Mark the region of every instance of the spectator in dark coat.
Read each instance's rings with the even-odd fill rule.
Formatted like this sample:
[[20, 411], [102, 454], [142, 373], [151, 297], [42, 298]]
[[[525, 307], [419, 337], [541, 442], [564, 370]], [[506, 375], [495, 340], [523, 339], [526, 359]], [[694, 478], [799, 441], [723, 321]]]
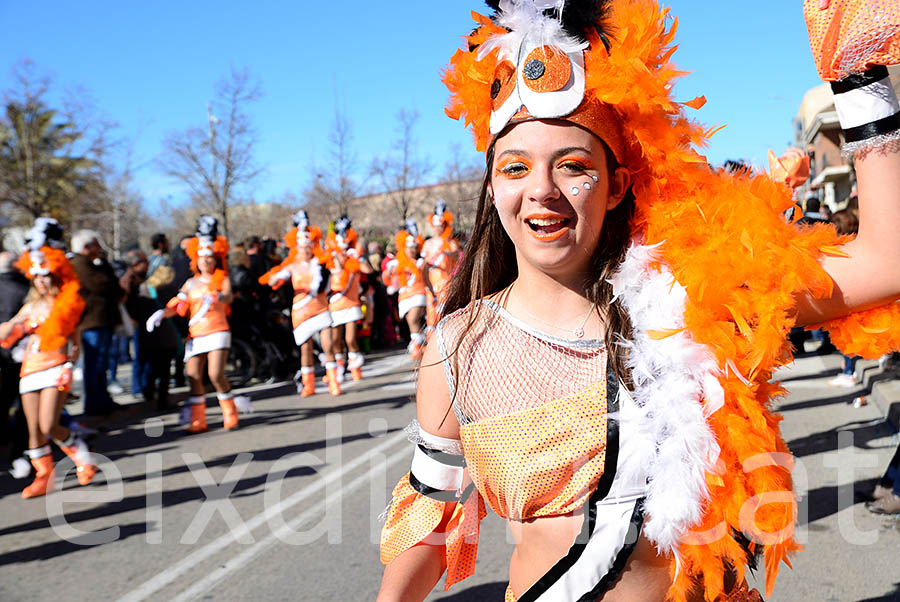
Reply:
[[72, 236], [72, 250], [75, 254], [72, 263], [81, 283], [81, 292], [86, 304], [80, 325], [82, 336], [84, 403], [84, 414], [95, 416], [106, 416], [120, 407], [113, 402], [107, 389], [106, 368], [109, 363], [109, 353], [114, 328], [120, 321], [119, 304], [125, 296], [111, 266], [102, 256], [102, 248], [98, 234], [90, 230], [80, 230]]
[[[0, 323], [8, 321], [17, 314], [22, 305], [29, 290], [29, 281], [13, 267], [15, 256], [9, 252], [0, 252]], [[12, 440], [9, 424], [9, 412], [18, 395], [19, 375], [21, 365], [14, 357], [10, 350], [0, 349], [0, 442], [8, 442]], [[15, 458], [21, 454], [12, 452]], [[24, 446], [20, 446], [24, 451]]]
[[139, 360], [140, 351], [139, 342], [142, 322], [137, 315], [139, 300], [139, 289], [142, 283], [146, 280], [148, 272], [148, 257], [139, 249], [135, 248], [128, 251], [125, 257], [126, 270], [119, 280], [120, 287], [126, 292], [125, 306], [128, 314], [134, 322], [134, 332], [131, 338], [131, 342], [133, 346], [132, 371], [132, 394], [136, 397], [143, 397], [146, 401], [150, 400], [146, 391], [147, 381], [151, 378], [149, 364]]
[[148, 318], [159, 309], [163, 309], [165, 305], [158, 292], [171, 285], [174, 278], [174, 270], [168, 266], [159, 266], [152, 276], [139, 285], [136, 297], [129, 302], [129, 312], [138, 323], [135, 361], [139, 366], [143, 398], [149, 402], [154, 403], [158, 410], [172, 409], [168, 396], [169, 382], [172, 364], [179, 347], [179, 336], [171, 320], [166, 319], [150, 333], [145, 327]]

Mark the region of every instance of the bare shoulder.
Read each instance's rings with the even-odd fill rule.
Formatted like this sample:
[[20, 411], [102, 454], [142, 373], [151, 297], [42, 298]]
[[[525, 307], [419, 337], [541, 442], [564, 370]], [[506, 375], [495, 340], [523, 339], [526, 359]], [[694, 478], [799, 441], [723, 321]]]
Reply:
[[429, 334], [425, 351], [418, 372], [416, 401], [418, 420], [425, 431], [438, 436], [455, 439], [459, 439], [459, 424], [453, 409], [453, 402], [451, 386], [452, 374], [452, 356], [467, 320], [467, 309], [462, 309], [443, 318], [435, 330]]

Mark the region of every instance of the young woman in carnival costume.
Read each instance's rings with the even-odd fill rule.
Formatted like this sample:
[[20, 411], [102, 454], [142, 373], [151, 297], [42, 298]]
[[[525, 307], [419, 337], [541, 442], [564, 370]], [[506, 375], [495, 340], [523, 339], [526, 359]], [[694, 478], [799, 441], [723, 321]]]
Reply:
[[453, 236], [453, 214], [447, 210], [446, 202], [441, 200], [436, 203], [434, 212], [430, 218], [433, 236], [424, 242], [422, 253], [425, 261], [425, 277], [427, 292], [427, 309], [426, 320], [429, 330], [433, 329], [437, 323], [445, 293], [460, 255], [460, 247], [458, 242]]
[[383, 280], [398, 291], [398, 312], [401, 320], [406, 319], [410, 332], [410, 340], [408, 351], [412, 359], [421, 359], [425, 346], [426, 336], [422, 326], [427, 303], [425, 277], [424, 271], [425, 261], [420, 255], [424, 241], [414, 220], [407, 219], [403, 228], [395, 235], [396, 257], [387, 264], [387, 269], [383, 275]]
[[331, 339], [334, 347], [338, 382], [343, 382], [345, 363], [344, 348], [347, 350], [347, 365], [354, 381], [362, 379], [361, 367], [364, 363], [364, 358], [360, 350], [357, 338], [358, 322], [364, 318], [360, 296], [361, 284], [361, 265], [357, 248], [358, 236], [351, 226], [351, 222], [347, 216], [341, 216], [335, 223], [335, 227], [326, 240], [326, 252], [330, 254], [332, 262], [330, 284], [329, 310], [332, 318], [332, 328]]
[[510, 566], [509, 600], [759, 600], [759, 592], [747, 592], [744, 568], [762, 554], [769, 593], [782, 562], [801, 547], [793, 538], [797, 509], [791, 482], [792, 457], [780, 434], [771, 400], [785, 390], [770, 380], [774, 370], [792, 360], [787, 338], [791, 326], [819, 323], [845, 353], [873, 358], [900, 345], [900, 277], [895, 259], [900, 250], [900, 111], [883, 64], [900, 62], [900, 10], [894, 4], [875, 11], [864, 2], [806, 0], [805, 10], [816, 64], [832, 85], [848, 153], [855, 153], [861, 224], [856, 240], [841, 239], [830, 226], [797, 227], [782, 217], [793, 204], [789, 187], [766, 176], [713, 170], [696, 151], [712, 133], [686, 115], [704, 99], [681, 103], [670, 96], [679, 71], [671, 63], [675, 22], [654, 0], [581, 1], [501, 0], [492, 18], [474, 14], [477, 26], [443, 75], [452, 95], [446, 113], [473, 128], [477, 149], [486, 151], [487, 169], [470, 245], [450, 286], [443, 316], [426, 350], [419, 373], [412, 470], [397, 484], [382, 535], [381, 558], [387, 565], [378, 600], [422, 600], [446, 569], [448, 588], [474, 571], [479, 523], [487, 505], [506, 518], [517, 544]]
[[321, 231], [318, 227], [310, 225], [307, 213], [301, 210], [293, 216], [294, 227], [283, 237], [290, 252], [285, 260], [259, 279], [259, 283], [268, 285], [276, 290], [290, 279], [293, 287], [294, 295], [291, 311], [295, 342], [300, 349], [301, 357], [300, 381], [298, 385], [301, 397], [315, 395], [315, 387], [313, 334], [320, 333], [321, 344], [326, 357], [326, 375], [330, 392], [334, 397], [342, 393], [337, 376], [337, 365], [333, 354], [331, 329], [332, 319], [329, 309], [327, 291], [331, 261], [320, 245]]
[[19, 392], [28, 427], [29, 449], [25, 450], [35, 470], [35, 480], [21, 492], [23, 498], [42, 496], [52, 490], [54, 479], [54, 464], [48, 440], [52, 439], [75, 463], [78, 481], [82, 486], [90, 483], [97, 469], [84, 442], [68, 429], [59, 424], [59, 417], [71, 386], [73, 364], [77, 360], [79, 335], [76, 330], [86, 303], [80, 295], [80, 283], [63, 249], [61, 228], [54, 218], [39, 218], [29, 233], [28, 249], [15, 265], [31, 281], [31, 289], [23, 307], [11, 320], [0, 325], [0, 344], [8, 349], [20, 341], [24, 341], [24, 355], [21, 366]]
[[236, 429], [239, 425], [238, 412], [251, 412], [250, 399], [245, 396], [235, 396], [224, 372], [231, 344], [231, 334], [228, 320], [229, 306], [233, 298], [231, 282], [227, 272], [227, 258], [229, 247], [227, 239], [217, 234], [217, 220], [214, 216], [202, 215], [199, 220], [195, 236], [187, 241], [186, 252], [191, 261], [191, 269], [194, 275], [185, 282], [178, 294], [168, 302], [166, 308], [156, 311], [147, 321], [146, 328], [150, 333], [165, 319], [177, 314], [189, 320], [189, 337], [185, 344], [185, 360], [191, 395], [183, 415], [189, 433], [201, 433], [207, 430], [205, 389], [203, 378], [205, 368], [216, 391], [223, 418], [223, 425], [226, 430]]

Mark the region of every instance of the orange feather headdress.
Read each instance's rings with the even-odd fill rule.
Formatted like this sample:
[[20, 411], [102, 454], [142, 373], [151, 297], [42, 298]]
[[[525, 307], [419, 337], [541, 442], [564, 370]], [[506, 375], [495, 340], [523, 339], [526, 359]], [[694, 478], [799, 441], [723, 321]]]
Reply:
[[64, 346], [78, 325], [86, 303], [80, 293], [80, 282], [73, 267], [62, 248], [62, 230], [55, 219], [41, 217], [29, 232], [29, 248], [18, 260], [15, 265], [31, 281], [35, 276], [51, 274], [59, 280], [60, 287], [49, 316], [38, 328], [36, 333], [39, 337], [41, 351], [55, 351]]
[[185, 252], [191, 260], [190, 267], [194, 274], [199, 274], [198, 259], [202, 256], [213, 256], [220, 262], [221, 267], [216, 269], [213, 275], [212, 285], [218, 290], [221, 286], [227, 273], [227, 257], [229, 250], [229, 243], [225, 237], [217, 235], [217, 221], [215, 217], [208, 215], [203, 215], [199, 218], [196, 235], [186, 241]]
[[330, 258], [325, 252], [321, 245], [322, 234], [319, 226], [310, 225], [306, 211], [300, 210], [293, 217], [294, 226], [286, 233], [283, 239], [288, 250], [288, 256], [280, 263], [258, 278], [259, 284], [267, 284], [270, 278], [295, 261], [298, 254], [298, 248], [302, 245], [311, 246], [314, 257], [323, 265], [329, 266]]
[[[467, 47], [456, 51], [442, 77], [450, 92], [446, 113], [472, 129], [476, 148], [483, 151], [509, 126], [523, 120], [561, 118], [587, 128], [606, 142], [621, 165], [631, 171], [635, 210], [631, 225], [636, 241], [653, 251], [652, 269], [669, 274], [684, 293], [679, 318], [664, 330], [649, 330], [635, 334], [656, 342], [683, 333], [703, 348], [716, 368], [709, 373], [708, 390], [718, 389], [717, 403], [701, 418], [719, 449], [713, 465], [707, 465], [690, 519], [679, 524], [673, 546], [656, 544], [673, 553], [671, 599], [683, 602], [695, 587], [702, 587], [710, 600], [724, 593], [723, 579], [730, 566], [742, 580], [749, 553], [763, 552], [769, 593], [782, 562], [800, 547], [792, 535], [797, 512], [790, 475], [790, 454], [778, 428], [780, 417], [771, 412], [771, 399], [784, 391], [770, 381], [776, 368], [792, 360], [787, 334], [795, 322], [793, 306], [798, 295], [829, 296], [834, 283], [818, 262], [823, 255], [839, 255], [842, 240], [830, 226], [798, 227], [781, 217], [794, 204], [788, 187], [764, 175], [730, 174], [711, 169], [698, 151], [717, 130], [689, 119], [687, 109], [701, 109], [706, 98], [680, 102], [673, 97], [674, 81], [684, 74], [671, 62], [677, 23], [656, 0], [560, 1], [549, 9], [536, 0], [497, 0], [488, 3], [500, 10], [492, 17], [472, 13], [478, 28], [466, 37]], [[894, 303], [826, 323], [842, 349], [872, 357], [900, 346], [900, 305]], [[648, 533], [661, 531], [652, 524], [667, 520], [665, 506], [648, 506]], [[702, 397], [686, 402], [707, 407], [711, 400]], [[404, 246], [398, 234], [398, 254]]]
[[344, 250], [353, 249], [358, 241], [358, 235], [352, 227], [352, 223], [348, 216], [344, 215], [335, 221], [335, 226], [333, 230], [329, 232], [326, 242], [326, 249], [330, 252], [336, 252], [340, 250]]
[[434, 226], [444, 226], [445, 228], [442, 234], [442, 238], [446, 239], [452, 236], [452, 227], [454, 220], [454, 216], [447, 208], [447, 204], [445, 200], [440, 200], [435, 204], [435, 208], [431, 218], [431, 224]]

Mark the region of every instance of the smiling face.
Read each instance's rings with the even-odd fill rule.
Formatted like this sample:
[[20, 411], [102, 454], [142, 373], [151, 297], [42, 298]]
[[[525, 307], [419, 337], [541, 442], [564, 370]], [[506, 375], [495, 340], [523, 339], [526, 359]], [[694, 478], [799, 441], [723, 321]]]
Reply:
[[217, 264], [215, 256], [211, 255], [199, 256], [197, 264], [201, 273], [207, 275], [214, 273], [216, 269]]
[[33, 277], [33, 286], [40, 296], [45, 296], [49, 293], [52, 282], [51, 276], [48, 274], [40, 274]]
[[610, 179], [605, 145], [599, 138], [579, 126], [561, 120], [526, 121], [514, 126], [496, 141], [490, 183], [490, 191], [501, 222], [515, 247], [520, 271], [528, 266], [557, 277], [575, 276], [586, 272], [599, 240], [606, 212], [616, 207], [624, 196], [630, 181], [628, 171], [619, 166]]

